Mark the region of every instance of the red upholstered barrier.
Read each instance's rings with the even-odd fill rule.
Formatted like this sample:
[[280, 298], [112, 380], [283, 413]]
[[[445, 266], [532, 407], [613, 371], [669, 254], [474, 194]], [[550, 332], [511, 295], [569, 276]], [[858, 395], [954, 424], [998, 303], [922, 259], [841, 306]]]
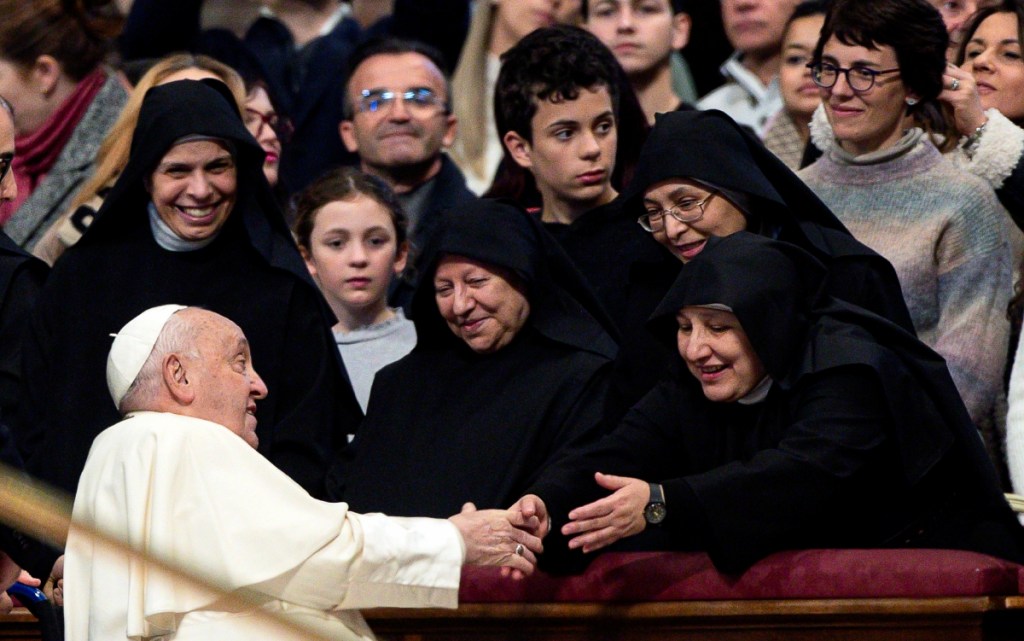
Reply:
[[538, 573], [519, 583], [500, 577], [496, 568], [465, 568], [459, 602], [463, 603], [641, 602], [658, 601], [782, 599], [913, 598], [1024, 594], [1024, 567], [994, 557], [963, 551], [906, 549], [864, 550], [792, 550], [767, 557], [739, 576], [726, 576], [716, 571], [705, 553], [607, 553], [598, 556], [582, 576], [558, 577]]

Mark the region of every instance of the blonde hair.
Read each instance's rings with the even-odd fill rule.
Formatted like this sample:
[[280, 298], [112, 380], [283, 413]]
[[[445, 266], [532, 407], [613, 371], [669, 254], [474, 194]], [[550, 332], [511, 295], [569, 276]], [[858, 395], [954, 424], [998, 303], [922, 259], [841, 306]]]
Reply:
[[242, 79], [234, 69], [208, 56], [183, 53], [171, 55], [156, 62], [142, 77], [132, 91], [123, 110], [103, 141], [97, 153], [94, 173], [83, 185], [72, 201], [68, 215], [94, 198], [117, 177], [127, 164], [134, 130], [137, 124], [143, 99], [148, 90], [173, 74], [188, 69], [198, 69], [207, 71], [223, 80], [230, 90], [238, 106], [240, 113], [244, 113], [246, 93]]
[[491, 33], [496, 10], [495, 5], [488, 0], [476, 0], [468, 33], [452, 79], [452, 90], [451, 99], [458, 124], [458, 139], [449, 153], [455, 163], [462, 169], [478, 176], [486, 174], [487, 125], [492, 115], [487, 113], [488, 103], [486, 75]]

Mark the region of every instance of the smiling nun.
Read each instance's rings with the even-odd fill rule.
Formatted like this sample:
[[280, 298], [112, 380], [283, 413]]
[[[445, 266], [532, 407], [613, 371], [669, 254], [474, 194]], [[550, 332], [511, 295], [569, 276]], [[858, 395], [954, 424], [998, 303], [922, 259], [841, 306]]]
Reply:
[[104, 392], [104, 364], [112, 333], [146, 308], [169, 303], [204, 307], [236, 322], [248, 337], [254, 361], [273, 393], [259, 405], [259, 452], [316, 496], [322, 496], [331, 449], [353, 431], [362, 417], [328, 329], [335, 321], [313, 284], [274, 201], [261, 169], [264, 153], [246, 130], [225, 86], [217, 81], [179, 81], [153, 88], [146, 94], [132, 142], [130, 160], [84, 238], [58, 262], [40, 300], [25, 350], [27, 414], [18, 420], [20, 445], [27, 453], [30, 472], [73, 493], [93, 436], [117, 420], [118, 412]]
[[555, 536], [545, 540], [546, 554], [571, 548], [592, 551], [644, 532], [634, 546], [706, 550], [719, 570], [738, 573], [759, 559], [780, 549], [913, 547], [973, 550], [1017, 561], [1024, 559], [1024, 534], [1000, 491], [994, 470], [941, 357], [899, 326], [824, 293], [826, 271], [801, 248], [741, 231], [726, 238], [711, 238], [702, 253], [684, 267], [656, 312], [651, 326], [657, 335], [677, 346], [677, 372], [654, 388], [606, 439], [551, 469], [531, 490], [546, 503]]

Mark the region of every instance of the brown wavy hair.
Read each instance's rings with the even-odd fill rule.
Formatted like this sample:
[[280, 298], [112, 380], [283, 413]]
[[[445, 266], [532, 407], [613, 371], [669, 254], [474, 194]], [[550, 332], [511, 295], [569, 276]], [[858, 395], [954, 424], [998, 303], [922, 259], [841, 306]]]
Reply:
[[0, 56], [25, 69], [30, 68], [41, 55], [50, 55], [58, 61], [66, 75], [77, 83], [103, 62], [112, 49], [113, 40], [121, 31], [123, 19], [117, 15], [112, 2], [91, 0], [0, 0]]

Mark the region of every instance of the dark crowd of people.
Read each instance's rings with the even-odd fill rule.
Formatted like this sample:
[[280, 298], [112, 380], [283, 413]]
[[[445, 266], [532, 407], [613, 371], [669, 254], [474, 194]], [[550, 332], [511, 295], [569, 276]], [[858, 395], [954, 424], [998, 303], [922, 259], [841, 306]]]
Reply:
[[[0, 0], [0, 455], [11, 468], [75, 495], [76, 520], [113, 528], [151, 553], [223, 569], [230, 590], [252, 589], [358, 634], [371, 635], [358, 618], [330, 619], [334, 610], [393, 604], [446, 605], [461, 564], [500, 565], [516, 579], [532, 571], [579, 572], [598, 550], [700, 550], [724, 573], [736, 574], [776, 551], [809, 548], [919, 547], [970, 550], [1024, 563], [1024, 529], [1005, 495], [1024, 491], [1024, 280], [1024, 0], [719, 0], [720, 13], [695, 0], [277, 0], [257, 2]], [[69, 640], [155, 634], [224, 641], [259, 634], [250, 622], [193, 616], [212, 602], [168, 588], [73, 533], [65, 551], [0, 526], [0, 580], [40, 584], [68, 608]], [[255, 572], [234, 568], [263, 557], [277, 536], [295, 552]], [[238, 527], [220, 521], [251, 523], [252, 549], [217, 557]], [[392, 592], [321, 576], [340, 573], [359, 583], [380, 565]], [[92, 592], [101, 577], [121, 583], [108, 611]], [[229, 429], [211, 441], [195, 418]]]

